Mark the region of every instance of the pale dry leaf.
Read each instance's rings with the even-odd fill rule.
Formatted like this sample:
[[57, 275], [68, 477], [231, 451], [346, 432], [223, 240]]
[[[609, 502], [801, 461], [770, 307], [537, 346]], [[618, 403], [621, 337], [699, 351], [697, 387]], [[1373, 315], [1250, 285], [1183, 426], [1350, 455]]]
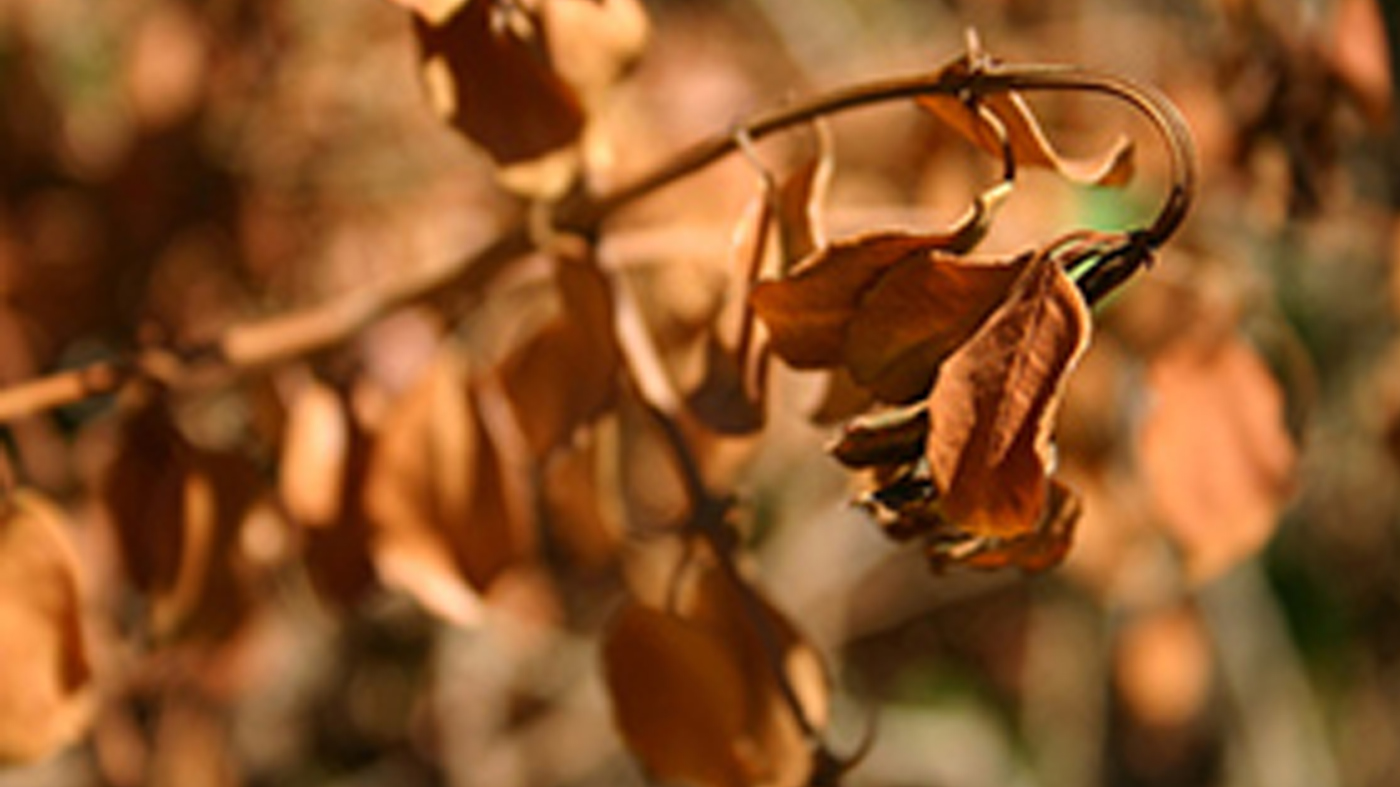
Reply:
[[283, 503], [294, 521], [310, 527], [325, 527], [334, 524], [341, 514], [351, 440], [349, 416], [345, 402], [335, 390], [323, 383], [311, 381], [297, 393], [288, 408], [278, 473], [279, 489]]
[[1148, 371], [1149, 407], [1138, 436], [1137, 453], [1155, 510], [1184, 557], [1189, 575], [1194, 581], [1206, 581], [1256, 552], [1272, 535], [1282, 508], [1292, 494], [1297, 451], [1285, 426], [1283, 395], [1266, 365], [1247, 342], [1234, 336], [1220, 344], [1183, 341], [1153, 358]]
[[928, 400], [930, 429], [926, 455], [933, 481], [940, 492], [939, 510], [944, 517], [969, 535], [1006, 539], [1035, 532], [1045, 515], [1050, 468], [1050, 434], [1067, 375], [1089, 344], [1090, 314], [1080, 292], [1050, 257], [1040, 257], [1029, 265], [1006, 304], [965, 344], [947, 360]]
[[471, 500], [478, 471], [481, 438], [469, 396], [464, 363], [454, 349], [445, 347], [386, 417], [371, 456], [364, 491], [364, 503], [373, 534], [371, 547], [374, 564], [384, 584], [404, 591], [433, 612], [458, 625], [474, 624], [480, 617], [479, 599], [459, 567], [451, 529], [463, 527], [471, 515]]
[[78, 565], [62, 511], [36, 494], [22, 489], [9, 495], [0, 522], [0, 666], [0, 765], [35, 762], [78, 738], [91, 719], [94, 697], [89, 649], [83, 629]]

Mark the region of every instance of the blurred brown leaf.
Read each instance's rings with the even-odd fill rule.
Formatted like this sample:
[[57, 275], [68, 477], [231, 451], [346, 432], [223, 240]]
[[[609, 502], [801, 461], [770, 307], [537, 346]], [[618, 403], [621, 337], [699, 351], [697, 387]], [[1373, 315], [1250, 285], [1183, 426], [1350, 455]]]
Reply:
[[505, 567], [527, 558], [535, 544], [522, 477], [525, 455], [522, 437], [506, 434], [514, 428], [509, 407], [499, 390], [472, 387], [456, 348], [444, 348], [424, 374], [387, 416], [372, 454], [364, 494], [373, 534], [373, 560], [384, 583], [407, 592], [434, 613], [461, 625], [477, 621], [480, 597]]
[[310, 380], [293, 398], [288, 408], [278, 473], [279, 491], [287, 511], [296, 522], [312, 528], [332, 525], [340, 515], [351, 441], [349, 417], [344, 401], [335, 390], [320, 382]]
[[471, 525], [471, 500], [483, 443], [470, 400], [464, 363], [451, 347], [440, 350], [437, 357], [386, 417], [372, 452], [364, 491], [365, 505], [373, 527], [373, 560], [384, 584], [405, 591], [428, 609], [457, 624], [473, 624], [479, 616], [479, 598], [458, 564], [457, 542]]
[[166, 407], [157, 400], [140, 405], [123, 422], [119, 430], [117, 451], [101, 481], [102, 501], [113, 524], [128, 578], [139, 591], [155, 594], [166, 592], [174, 585], [184, 547], [183, 510], [183, 477], [193, 449], [177, 430]]
[[706, 566], [674, 614], [632, 603], [619, 613], [604, 636], [603, 653], [605, 677], [614, 705], [614, 717], [626, 741], [653, 778], [711, 787], [742, 787], [755, 784], [792, 787], [805, 784], [812, 767], [810, 747], [781, 695], [765, 646], [773, 646], [811, 722], [819, 727], [826, 721], [827, 686], [820, 659], [789, 622], [751, 587], [740, 591], [720, 569]]
[[260, 475], [247, 459], [238, 454], [213, 452], [195, 447], [179, 432], [161, 398], [153, 397], [128, 416], [121, 427], [118, 449], [102, 481], [103, 500], [115, 532], [129, 580], [150, 599], [150, 622], [156, 636], [220, 636], [241, 621], [247, 609], [246, 567], [239, 541], [241, 529], [263, 486]]
[[[761, 429], [766, 420], [768, 362], [770, 357], [769, 336], [759, 328], [749, 295], [770, 257], [777, 256], [775, 271], [781, 277], [819, 246], [818, 216], [832, 157], [825, 135], [816, 134], [818, 145], [781, 179], [767, 178], [740, 230], [739, 257], [744, 263], [744, 275], [731, 275], [726, 300], [705, 343], [704, 373], [700, 382], [686, 397], [690, 409], [702, 423], [722, 434], [748, 434]], [[776, 255], [770, 254], [770, 236], [776, 235]]]
[[551, 533], [572, 560], [587, 569], [596, 570], [611, 562], [622, 545], [624, 528], [621, 506], [615, 495], [619, 494], [615, 454], [618, 441], [618, 429], [615, 421], [601, 421], [583, 432], [574, 442], [551, 455], [542, 471], [541, 492], [545, 518]]
[[587, 120], [587, 111], [638, 56], [647, 36], [647, 18], [636, 0], [543, 0], [526, 3], [477, 0], [454, 3], [429, 0], [399, 0], [416, 11], [414, 29], [419, 41], [429, 98], [440, 115], [489, 154], [503, 169], [498, 173], [505, 185], [535, 196], [558, 196], [572, 181], [579, 163], [577, 145]]
[[562, 303], [561, 314], [507, 358], [501, 368], [502, 383], [534, 457], [541, 458], [558, 445], [569, 440], [574, 430], [595, 418], [613, 404], [621, 358], [613, 332], [614, 311], [610, 281], [591, 259], [570, 258], [556, 259], [556, 278]]
[[19, 491], [8, 496], [0, 522], [0, 666], [0, 764], [33, 762], [45, 757], [83, 733], [92, 713], [92, 672], [87, 644], [82, 628], [78, 565], [61, 511], [33, 492]]
[[1246, 342], [1237, 336], [1219, 342], [1184, 340], [1161, 352], [1150, 364], [1147, 381], [1151, 404], [1138, 435], [1137, 452], [1153, 503], [1165, 527], [1184, 554], [1191, 579], [1204, 582], [1255, 552], [1272, 534], [1281, 509], [1292, 493], [1297, 452], [1285, 426], [1283, 396], [1266, 365]]

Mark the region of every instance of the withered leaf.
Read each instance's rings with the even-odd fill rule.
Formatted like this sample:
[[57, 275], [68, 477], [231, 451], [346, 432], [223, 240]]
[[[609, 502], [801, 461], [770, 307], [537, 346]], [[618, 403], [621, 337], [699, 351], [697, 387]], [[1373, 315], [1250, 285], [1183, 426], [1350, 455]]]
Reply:
[[622, 609], [613, 621], [603, 641], [604, 668], [616, 722], [626, 742], [654, 778], [709, 787], [747, 787], [750, 783], [748, 768], [738, 757], [736, 744], [747, 739], [745, 683], [742, 666], [720, 640], [664, 612], [632, 603]]
[[372, 452], [364, 493], [364, 502], [374, 534], [372, 545], [373, 559], [382, 581], [411, 595], [426, 608], [456, 624], [471, 624], [480, 617], [479, 598], [458, 567], [452, 539], [453, 530], [467, 526], [481, 440], [469, 397], [464, 364], [453, 348], [444, 348], [386, 418]]
[[[516, 4], [499, 3], [494, 0], [470, 0], [437, 23], [416, 15], [413, 24], [420, 46], [424, 76], [434, 108], [457, 129], [482, 148], [502, 167], [531, 162], [572, 147], [583, 130], [585, 115], [579, 98], [549, 63], [540, 19]], [[544, 191], [557, 191], [567, 183], [567, 177], [552, 176], [537, 186]]]
[[633, 64], [642, 52], [649, 34], [649, 25], [645, 10], [639, 0], [543, 0], [541, 12], [551, 64], [581, 98], [585, 107], [596, 106], [606, 92]]
[[0, 764], [35, 762], [75, 739], [89, 723], [93, 704], [92, 673], [87, 643], [82, 629], [78, 566], [61, 511], [36, 494], [22, 490], [9, 495], [0, 518], [0, 665], [0, 757]]
[[1260, 549], [1272, 533], [1281, 508], [1292, 493], [1296, 451], [1285, 425], [1283, 396], [1265, 364], [1248, 344], [1237, 336], [1215, 344], [1183, 340], [1152, 359], [1147, 382], [1152, 398], [1137, 441], [1138, 454], [1151, 499], [1165, 526], [1183, 552], [1191, 579], [1204, 582]]
[[[1045, 134], [1031, 109], [1018, 92], [999, 92], [976, 96], [972, 103], [966, 103], [960, 97], [939, 95], [920, 97], [917, 102], [968, 141], [999, 159], [1007, 146], [1016, 165], [1048, 168], [1075, 182], [1103, 186], [1125, 185], [1133, 175], [1133, 145], [1127, 137], [1119, 137], [1108, 151], [1098, 158], [1089, 160], [1070, 159], [1060, 155]], [[966, 58], [956, 61], [945, 68], [966, 71], [968, 63]]]
[[[761, 784], [788, 787], [805, 784], [813, 766], [808, 744], [780, 694], [764, 643], [773, 646], [810, 720], [820, 728], [826, 721], [827, 686], [819, 658], [779, 613], [753, 589], [749, 602], [716, 567], [707, 567], [674, 615], [632, 602], [619, 613], [605, 635], [603, 651], [605, 678], [614, 706], [614, 718], [630, 748], [657, 780], [721, 787]], [[755, 618], [768, 630], [760, 633]]]
[[[974, 246], [984, 235], [992, 212], [1007, 192], [1001, 184], [983, 193], [956, 226], [944, 233], [879, 232], [836, 241], [820, 249], [796, 266], [788, 277], [756, 283], [750, 295], [751, 305], [770, 333], [773, 350], [788, 364], [799, 369], [831, 368], [850, 363], [852, 349], [856, 350], [864, 375], [875, 376], [875, 371], [888, 371], [893, 366], [886, 355], [865, 356], [874, 352], [862, 334], [853, 348], [849, 334], [857, 317], [878, 318], [875, 312], [864, 311], [865, 299], [893, 269], [901, 265], [915, 268], [931, 259], [950, 259]], [[891, 392], [908, 395], [909, 384], [890, 383]], [[901, 368], [902, 374], [891, 375], [891, 381], [911, 376]], [[870, 326], [871, 331], [879, 334], [879, 326]]]
[[153, 399], [142, 404], [122, 422], [118, 435], [118, 448], [100, 483], [102, 500], [113, 525], [128, 578], [138, 590], [148, 593], [163, 593], [174, 584], [184, 546], [183, 509], [183, 480], [193, 449], [177, 430], [163, 402]]
[[162, 400], [154, 398], [138, 406], [122, 426], [117, 452], [102, 481], [103, 497], [131, 583], [149, 597], [152, 633], [159, 637], [219, 637], [240, 622], [248, 608], [247, 566], [239, 542], [242, 525], [257, 500], [262, 486], [260, 475], [247, 459], [231, 453], [214, 452], [192, 446], [174, 425]]
[[1068, 553], [1083, 506], [1077, 494], [1054, 478], [1050, 479], [1044, 515], [1034, 530], [1007, 538], [995, 537], [969, 537], [964, 533], [954, 533], [952, 538], [942, 538], [939, 532], [930, 537], [926, 553], [931, 566], [936, 571], [941, 571], [954, 564], [972, 568], [991, 570], [1014, 566], [1026, 572], [1044, 571], [1059, 565]]
[[939, 508], [944, 517], [969, 536], [1008, 539], [1033, 533], [1045, 515], [1050, 454], [1050, 433], [1068, 373], [1088, 346], [1090, 319], [1088, 308], [1074, 284], [1051, 258], [1040, 255], [1027, 267], [1006, 304], [947, 361], [929, 397], [930, 428], [926, 454], [931, 475], [941, 494]]
[[612, 460], [618, 445], [618, 430], [615, 420], [607, 419], [582, 432], [574, 442], [551, 456], [544, 467], [540, 491], [549, 531], [572, 560], [586, 569], [598, 569], [613, 561], [621, 547], [624, 531], [616, 468]]
[[943, 360], [965, 342], [1006, 297], [1009, 289], [1030, 258], [1029, 254], [1006, 260], [976, 262], [935, 251], [926, 255], [906, 257], [891, 267], [863, 296], [848, 326], [842, 355], [855, 381], [870, 388], [882, 401], [909, 402], [927, 393]]
[[338, 474], [336, 515], [321, 526], [305, 528], [302, 534], [302, 559], [313, 587], [321, 600], [336, 607], [349, 607], [361, 599], [375, 587], [375, 568], [371, 556], [372, 529], [367, 515], [364, 491], [369, 472], [372, 438], [348, 407], [340, 412], [346, 432], [344, 453], [335, 469]]
[[859, 307], [862, 296], [892, 267], [904, 259], [915, 258], [946, 245], [944, 236], [928, 236], [899, 232], [884, 232], [835, 241], [800, 264], [788, 278], [760, 282], [754, 286], [750, 298], [754, 310], [769, 330], [773, 349], [787, 364], [800, 369], [828, 368], [843, 363], [847, 330]]
[[580, 160], [577, 145], [587, 120], [587, 111], [636, 60], [649, 34], [646, 16], [638, 0], [543, 0], [524, 4], [499, 0], [396, 0], [415, 10], [415, 30], [420, 44], [424, 78], [433, 104], [441, 116], [495, 159], [502, 184], [533, 196], [557, 196], [573, 181]]
[[287, 511], [296, 522], [311, 527], [324, 527], [333, 524], [340, 516], [351, 440], [349, 417], [344, 401], [336, 391], [323, 383], [313, 381], [304, 386], [294, 397], [288, 409], [278, 475], [279, 491]]
[[923, 455], [928, 434], [929, 416], [925, 405], [886, 413], [881, 413], [853, 421], [844, 427], [839, 439], [828, 451], [846, 467], [861, 468], [882, 465], [899, 465], [913, 462]]
[[562, 304], [562, 313], [503, 362], [501, 373], [503, 387], [515, 408], [516, 418], [535, 457], [541, 457], [568, 439], [575, 429], [605, 412], [614, 402], [621, 356], [614, 333], [614, 307], [610, 281], [591, 258], [579, 259], [571, 258], [556, 259], [556, 276]]
[[156, 636], [220, 638], [242, 622], [252, 603], [249, 570], [240, 542], [242, 527], [257, 499], [262, 482], [256, 470], [241, 455], [200, 451], [192, 456], [181, 477], [181, 525], [183, 536], [178, 572], [168, 590], [152, 596], [151, 613], [152, 628]]
[[431, 611], [457, 624], [476, 623], [480, 612], [480, 598], [504, 568], [523, 559], [533, 546], [532, 524], [528, 520], [520, 471], [525, 449], [508, 435], [510, 408], [497, 390], [470, 387], [463, 361], [452, 348], [445, 348], [387, 417], [371, 457], [365, 489], [365, 504], [373, 532], [372, 557], [383, 582], [410, 594]]

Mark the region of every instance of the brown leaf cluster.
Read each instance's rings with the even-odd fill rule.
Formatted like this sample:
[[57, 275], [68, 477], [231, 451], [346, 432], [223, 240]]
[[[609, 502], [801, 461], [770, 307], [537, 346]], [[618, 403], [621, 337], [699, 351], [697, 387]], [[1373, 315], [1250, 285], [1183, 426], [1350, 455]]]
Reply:
[[[925, 537], [932, 565], [1015, 566], [1037, 571], [1059, 563], [1067, 549], [1079, 504], [1071, 491], [1052, 481], [1051, 429], [1067, 376], [1087, 347], [1091, 317], [1055, 246], [1002, 258], [980, 259], [966, 254], [981, 240], [1007, 187], [1005, 183], [981, 195], [958, 225], [942, 233], [884, 232], [839, 240], [814, 250], [784, 277], [756, 283], [749, 301], [769, 332], [774, 352], [795, 369], [833, 369], [833, 382], [873, 400], [910, 409], [851, 423], [831, 451], [850, 468], [869, 469], [875, 489], [864, 499], [889, 534], [898, 538]], [[1025, 105], [1015, 96], [995, 105], [1004, 116], [995, 129], [1009, 145], [1008, 155], [1032, 165], [1060, 167]], [[952, 118], [954, 127], [978, 141], [994, 129]]]

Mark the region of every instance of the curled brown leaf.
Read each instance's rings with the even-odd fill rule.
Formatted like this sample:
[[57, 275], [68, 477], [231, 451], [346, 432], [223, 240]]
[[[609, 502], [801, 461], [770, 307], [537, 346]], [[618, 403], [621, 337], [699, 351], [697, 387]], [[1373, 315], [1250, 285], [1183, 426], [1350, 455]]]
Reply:
[[[1121, 186], [1132, 180], [1134, 165], [1132, 141], [1120, 136], [1107, 152], [1096, 158], [1083, 160], [1064, 157], [1055, 150], [1026, 101], [1019, 93], [1011, 91], [975, 96], [966, 100], [960, 96], [932, 95], [920, 97], [918, 103], [970, 143], [1000, 159], [1008, 152], [1015, 164], [1051, 169], [1070, 180], [1086, 185]], [[962, 58], [945, 67], [945, 71], [969, 72], [977, 55]]]
[[1028, 266], [1007, 302], [967, 343], [949, 358], [929, 398], [930, 430], [926, 454], [932, 479], [941, 493], [939, 511], [962, 531], [976, 537], [1010, 538], [1034, 532], [1045, 514], [1051, 458], [1050, 434], [1067, 375], [1088, 346], [1090, 322], [1088, 308], [1075, 285], [1051, 257], [1041, 255]]

